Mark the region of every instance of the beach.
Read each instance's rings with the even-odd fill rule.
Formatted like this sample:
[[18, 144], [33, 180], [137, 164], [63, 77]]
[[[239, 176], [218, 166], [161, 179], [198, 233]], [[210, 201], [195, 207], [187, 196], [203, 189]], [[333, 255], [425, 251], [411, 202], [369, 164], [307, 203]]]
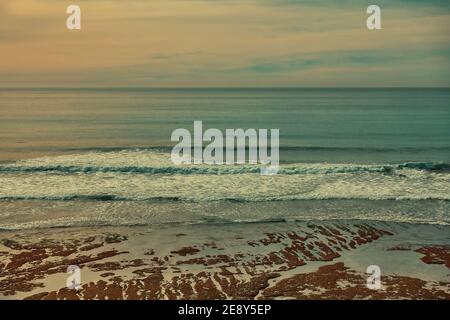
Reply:
[[[155, 228], [142, 226], [129, 227], [61, 228], [0, 233], [0, 265], [3, 270], [0, 280], [0, 294], [3, 299], [254, 299], [450, 299], [450, 226], [367, 221], [324, 221], [196, 225], [174, 225]], [[66, 288], [67, 268], [70, 264], [79, 266], [81, 273], [81, 286], [78, 290]], [[381, 289], [368, 289], [366, 268], [370, 265], [378, 265], [381, 270]]]

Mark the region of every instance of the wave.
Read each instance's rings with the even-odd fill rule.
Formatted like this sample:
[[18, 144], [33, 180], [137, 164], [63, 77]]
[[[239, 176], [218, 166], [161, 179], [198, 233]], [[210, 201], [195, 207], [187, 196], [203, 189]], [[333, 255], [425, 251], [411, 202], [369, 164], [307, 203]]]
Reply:
[[[400, 152], [398, 151], [410, 152], [432, 150], [450, 150], [450, 146], [430, 146], [400, 147], [358, 146], [319, 146], [315, 145], [305, 146], [289, 146], [285, 145], [279, 147], [280, 150], [293, 151], [318, 151], [322, 150], [327, 151], [363, 151], [368, 152], [372, 151], [377, 152]], [[138, 147], [134, 146], [128, 147], [124, 146], [104, 147], [88, 147], [80, 148], [70, 147], [61, 149], [62, 151], [77, 152], [106, 152], [129, 151], [142, 151], [161, 152], [170, 153], [174, 146], [165, 146], [161, 145], [159, 146], [144, 146]]]
[[398, 165], [397, 166], [398, 169], [408, 168], [415, 169], [431, 171], [435, 171], [450, 172], [450, 164], [446, 163], [438, 163], [418, 162], [413, 162], [409, 163], [406, 163]]
[[[49, 165], [45, 166], [0, 166], [0, 172], [11, 173], [57, 172], [64, 173], [132, 173], [153, 174], [231, 174], [260, 173], [261, 166], [201, 166], [203, 165], [189, 167], [185, 166], [152, 167], [138, 166], [108, 167], [86, 166], [72, 166]], [[393, 168], [388, 166], [348, 166], [328, 167], [281, 167], [277, 174], [303, 174], [326, 173], [344, 173], [373, 172], [388, 173], [392, 172]]]
[[[41, 172], [70, 173], [123, 173], [146, 174], [182, 174], [186, 175], [193, 174], [206, 174], [215, 175], [238, 174], [259, 174], [262, 166], [254, 165], [241, 166], [237, 165], [219, 165], [173, 166], [86, 166], [64, 165], [42, 165], [38, 166], [30, 165], [0, 165], [0, 173], [37, 173]], [[319, 164], [321, 165], [307, 164], [298, 164], [294, 166], [281, 166], [277, 174], [286, 175], [317, 174], [360, 173], [375, 173], [392, 174], [395, 170], [408, 169], [412, 169], [439, 172], [450, 172], [450, 164], [444, 163], [420, 163], [407, 163], [395, 165], [347, 165], [343, 164], [335, 165]]]
[[126, 202], [159, 201], [185, 203], [201, 203], [221, 201], [249, 203], [301, 200], [359, 199], [372, 200], [450, 200], [450, 165], [446, 162], [437, 163], [423, 162], [411, 162], [399, 164], [354, 164], [308, 163], [285, 164], [281, 165], [277, 175], [261, 176], [261, 165], [175, 165], [171, 162], [169, 154], [144, 150], [124, 150], [118, 152], [74, 154], [24, 160], [13, 163], [0, 165], [0, 200], [52, 200], [64, 202], [70, 200], [104, 202]]
[[346, 196], [308, 195], [272, 196], [252, 197], [204, 196], [205, 197], [185, 196], [128, 196], [108, 194], [96, 195], [58, 195], [54, 196], [44, 195], [26, 195], [4, 196], [0, 196], [0, 200], [37, 200], [60, 201], [72, 201], [76, 200], [85, 201], [147, 201], [167, 201], [174, 202], [178, 201], [185, 202], [209, 202], [213, 201], [222, 202], [237, 202], [241, 203], [252, 202], [269, 202], [284, 201], [307, 200], [392, 200], [396, 201], [411, 200], [417, 201], [424, 200], [431, 200], [450, 201], [450, 195], [446, 196], [434, 195], [389, 196], [383, 195], [379, 196], [375, 195], [354, 195], [350, 194]]

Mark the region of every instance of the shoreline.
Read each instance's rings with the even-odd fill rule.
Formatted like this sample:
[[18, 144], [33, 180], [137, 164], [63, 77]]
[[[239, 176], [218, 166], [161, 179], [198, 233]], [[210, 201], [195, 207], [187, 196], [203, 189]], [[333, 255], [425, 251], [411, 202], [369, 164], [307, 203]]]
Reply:
[[[59, 228], [0, 232], [0, 266], [3, 271], [0, 277], [0, 299], [258, 299], [450, 299], [450, 226], [387, 222], [344, 220], [325, 221], [225, 224], [116, 227]], [[370, 265], [380, 265], [382, 290], [371, 290], [366, 287], [367, 276], [366, 269]], [[66, 289], [67, 270], [68, 265], [79, 265], [81, 273], [81, 290]]]

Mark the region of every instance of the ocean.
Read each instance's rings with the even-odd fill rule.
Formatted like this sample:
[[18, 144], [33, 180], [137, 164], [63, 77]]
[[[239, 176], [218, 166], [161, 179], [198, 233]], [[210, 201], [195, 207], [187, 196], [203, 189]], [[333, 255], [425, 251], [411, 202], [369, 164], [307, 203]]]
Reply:
[[[322, 89], [0, 89], [0, 229], [7, 230], [54, 227], [113, 225], [200, 224], [347, 219], [443, 224], [450, 224], [450, 89]], [[174, 144], [170, 139], [172, 131], [178, 128], [186, 128], [192, 132], [194, 120], [202, 120], [204, 129], [280, 129], [280, 169], [277, 175], [262, 176], [258, 165], [174, 165], [170, 159], [170, 151]]]

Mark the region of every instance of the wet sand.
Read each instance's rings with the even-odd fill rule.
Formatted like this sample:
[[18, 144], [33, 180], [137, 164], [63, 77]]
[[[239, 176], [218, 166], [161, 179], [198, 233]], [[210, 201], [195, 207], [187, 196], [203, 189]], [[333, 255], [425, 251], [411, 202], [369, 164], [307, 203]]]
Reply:
[[[347, 220], [328, 221], [212, 224], [120, 227], [60, 228], [0, 232], [0, 299], [450, 299], [450, 226]], [[81, 289], [66, 289], [67, 269], [72, 264], [81, 269]], [[368, 289], [366, 269], [370, 265], [378, 265], [381, 270], [381, 289]]]

